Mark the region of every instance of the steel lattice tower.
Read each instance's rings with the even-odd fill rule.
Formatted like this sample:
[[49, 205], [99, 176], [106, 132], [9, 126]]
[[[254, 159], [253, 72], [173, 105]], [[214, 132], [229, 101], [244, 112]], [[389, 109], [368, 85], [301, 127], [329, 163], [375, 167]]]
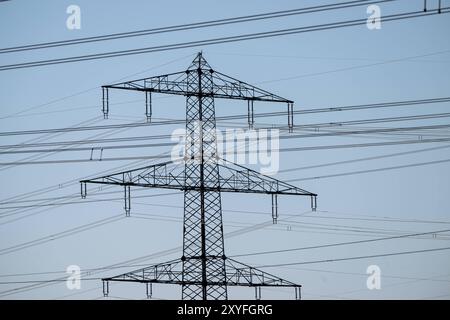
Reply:
[[[215, 191], [219, 186], [219, 169], [217, 163], [215, 111], [214, 105], [212, 72], [208, 71], [211, 69], [200, 54], [189, 68], [187, 74], [188, 90], [193, 93], [186, 96], [186, 136], [190, 138], [186, 140], [185, 180], [188, 185], [198, 187], [198, 189], [185, 189], [184, 194], [184, 216], [183, 239], [183, 281], [199, 281], [202, 285], [183, 285], [182, 297], [193, 299], [205, 297], [216, 299], [227, 299], [225, 271], [225, 257], [223, 235], [221, 200], [220, 191]], [[216, 286], [206, 286], [208, 282], [220, 283]]]
[[103, 86], [103, 112], [106, 119], [109, 112], [109, 89], [120, 89], [140, 91], [145, 93], [147, 119], [150, 123], [152, 112], [152, 93], [183, 95], [186, 97], [186, 133], [184, 158], [180, 161], [171, 161], [87, 180], [81, 181], [81, 194], [84, 199], [87, 193], [87, 183], [120, 185], [124, 188], [125, 214], [130, 216], [131, 202], [130, 187], [139, 187], [175, 189], [184, 191], [183, 253], [181, 259], [151, 266], [113, 277], [103, 279], [104, 294], [109, 295], [109, 281], [128, 281], [145, 283], [147, 287], [147, 296], [151, 296], [153, 283], [177, 284], [182, 286], [182, 298], [187, 300], [228, 299], [227, 286], [244, 286], [255, 287], [255, 295], [258, 300], [261, 294], [261, 287], [270, 286], [295, 287], [295, 295], [299, 300], [301, 286], [226, 257], [224, 249], [221, 196], [221, 192], [237, 192], [270, 194], [272, 198], [272, 216], [275, 224], [278, 217], [277, 202], [277, 195], [299, 195], [311, 197], [311, 208], [315, 211], [317, 195], [249, 169], [219, 158], [217, 152], [215, 108], [214, 98], [246, 100], [248, 104], [248, 123], [251, 128], [254, 122], [253, 109], [254, 101], [287, 103], [289, 132], [293, 127], [293, 102], [213, 70], [200, 52], [186, 71], [110, 85]]

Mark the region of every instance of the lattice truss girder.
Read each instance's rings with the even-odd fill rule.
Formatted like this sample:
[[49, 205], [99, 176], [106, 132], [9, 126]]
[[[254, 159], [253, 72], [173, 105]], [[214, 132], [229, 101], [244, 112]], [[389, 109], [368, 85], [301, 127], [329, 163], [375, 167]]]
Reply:
[[[168, 189], [185, 190], [199, 190], [200, 186], [200, 180], [190, 172], [186, 175], [184, 171], [183, 161], [170, 161], [162, 163], [143, 167], [127, 171], [86, 180], [82, 180], [83, 197], [86, 196], [87, 189], [84, 185], [88, 183], [99, 184], [104, 184], [137, 187], [164, 188]], [[252, 193], [286, 195], [294, 195], [309, 196], [314, 198], [318, 195], [308, 191], [245, 167], [221, 159], [217, 162], [220, 169], [218, 176], [218, 180], [209, 174], [211, 181], [205, 176], [205, 191], [211, 191]], [[192, 167], [192, 172], [199, 169], [196, 167]]]
[[[148, 285], [155, 284], [175, 284], [185, 286], [201, 286], [201, 273], [197, 272], [198, 269], [187, 270], [184, 272], [192, 272], [193, 274], [190, 281], [183, 280], [182, 260], [173, 260], [168, 262], [154, 265], [129, 272], [119, 275], [101, 279], [104, 283], [104, 294], [106, 297], [109, 293], [109, 286], [107, 283], [111, 281], [124, 282], [137, 282], [144, 283]], [[226, 272], [225, 281], [227, 286], [243, 286], [259, 288], [262, 287], [287, 287], [294, 288], [296, 300], [301, 298], [301, 285], [294, 283], [271, 274], [254, 267], [242, 263], [230, 258], [225, 259]], [[208, 285], [212, 287], [219, 287], [225, 284], [221, 281], [211, 281]]]
[[[212, 96], [216, 98], [276, 102], [293, 103], [293, 101], [276, 95], [257, 87], [231, 77], [209, 68], [202, 71], [209, 72], [213, 81], [212, 85], [204, 91], [204, 96]], [[179, 72], [136, 80], [108, 85], [102, 87], [105, 91], [109, 89], [116, 89], [131, 90], [145, 92], [178, 95], [194, 95], [197, 93], [189, 86], [188, 77], [190, 73], [195, 73], [195, 69]]]

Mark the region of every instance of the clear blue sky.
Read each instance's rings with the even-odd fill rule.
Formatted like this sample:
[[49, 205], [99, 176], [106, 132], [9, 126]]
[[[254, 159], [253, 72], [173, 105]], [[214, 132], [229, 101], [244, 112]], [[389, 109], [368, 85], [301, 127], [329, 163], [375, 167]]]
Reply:
[[[370, 31], [365, 26], [116, 58], [0, 72], [0, 132], [85, 125], [119, 124], [143, 120], [144, 100], [140, 94], [111, 93], [111, 119], [101, 120], [101, 84], [184, 70], [200, 49], [213, 68], [295, 101], [295, 110], [369, 103], [445, 97], [450, 93], [450, 23], [449, 14], [386, 23], [378, 30]], [[227, 255], [368, 239], [409, 233], [448, 229], [450, 225], [450, 163], [439, 164], [298, 182], [298, 186], [319, 194], [319, 211], [300, 217], [289, 216], [309, 211], [309, 200], [280, 197], [280, 224], [225, 238]], [[144, 29], [329, 3], [325, 1], [138, 1], [13, 1], [0, 3], [0, 48]], [[65, 273], [48, 274], [47, 271], [64, 271], [68, 265], [76, 264], [85, 269], [102, 267], [178, 247], [181, 243], [182, 194], [134, 200], [132, 212], [150, 214], [146, 219], [131, 217], [11, 253], [0, 254], [0, 281], [23, 281], [52, 279]], [[268, 271], [304, 285], [304, 299], [336, 299], [450, 298], [450, 251], [426, 253], [268, 269]], [[366, 7], [204, 29], [52, 49], [0, 55], [0, 65], [157, 45], [366, 17]], [[23, 208], [18, 212], [3, 207], [31, 204], [26, 202], [0, 205], [0, 250], [123, 213], [121, 199], [50, 207]], [[36, 199], [72, 196], [64, 201], [78, 201], [79, 185], [66, 183], [92, 174], [136, 166], [136, 162], [98, 162], [0, 167], [0, 199], [60, 184], [60, 188], [26, 199]], [[445, 247], [450, 243], [447, 234], [335, 247], [239, 258], [244, 262], [256, 265], [317, 260]], [[281, 170], [434, 147], [443, 143], [281, 153]], [[279, 179], [294, 179], [448, 159], [450, 148], [407, 155], [278, 174]], [[223, 195], [225, 233], [270, 220], [270, 197], [238, 195]], [[448, 112], [448, 103], [409, 107], [295, 116], [295, 124], [334, 122]], [[70, 298], [90, 299], [102, 296], [100, 280], [85, 280], [80, 291], [69, 291], [63, 283], [1, 297], [2, 292], [28, 284], [0, 284], [0, 298], [56, 298], [77, 293]], [[281, 142], [281, 147], [291, 147], [417, 139], [418, 132], [407, 135], [371, 135], [298, 139]], [[184, 118], [184, 98], [154, 99], [154, 118]], [[423, 0], [400, 0], [381, 5], [382, 15], [396, 12], [422, 10]], [[140, 285], [113, 284], [111, 296], [144, 299], [145, 288]], [[363, 125], [356, 128], [392, 127], [448, 124], [448, 118]], [[177, 127], [164, 127], [105, 132], [110, 137], [166, 134]], [[367, 290], [365, 269], [375, 263], [382, 271], [382, 290]], [[168, 151], [165, 147], [141, 150], [106, 151], [103, 157], [153, 155]], [[81, 7], [81, 30], [68, 30], [66, 8], [73, 3]], [[216, 103], [217, 115], [240, 114], [246, 112], [246, 104], [220, 101]], [[47, 141], [66, 141], [92, 138], [102, 132], [82, 132], [46, 137]], [[176, 287], [155, 286], [154, 296], [162, 298], [179, 298], [180, 290]], [[44, 160], [89, 158], [90, 152], [45, 154]], [[179, 250], [168, 254], [161, 254], [133, 264], [153, 264], [182, 256]], [[262, 297], [292, 298], [293, 292], [266, 289]], [[1, 145], [23, 142], [38, 136], [1, 137]], [[109, 276], [134, 269], [127, 267], [84, 277], [89, 278]], [[286, 118], [260, 118], [256, 124], [285, 124]], [[230, 291], [234, 298], [253, 298], [253, 290]], [[0, 162], [17, 161], [31, 155], [1, 155]], [[255, 104], [256, 112], [276, 111], [278, 107]], [[448, 128], [434, 133], [424, 133], [424, 137], [449, 136]], [[161, 190], [137, 190], [136, 195], [160, 194]], [[35, 272], [45, 274], [11, 277], [3, 275]], [[120, 199], [122, 190], [117, 193], [102, 196]], [[267, 214], [252, 214], [247, 211], [259, 211]], [[443, 6], [450, 6], [450, 1], [442, 1]], [[428, 1], [432, 7], [439, 1]]]

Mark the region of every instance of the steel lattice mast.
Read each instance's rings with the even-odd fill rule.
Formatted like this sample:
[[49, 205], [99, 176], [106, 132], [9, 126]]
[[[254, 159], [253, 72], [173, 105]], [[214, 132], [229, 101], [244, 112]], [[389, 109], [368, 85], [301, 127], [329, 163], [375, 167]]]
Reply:
[[81, 194], [84, 199], [87, 193], [87, 183], [118, 185], [124, 187], [125, 215], [130, 215], [131, 204], [130, 187], [141, 187], [174, 189], [184, 191], [183, 254], [181, 259], [155, 265], [113, 277], [103, 279], [105, 296], [109, 291], [109, 281], [125, 281], [147, 283], [147, 295], [151, 296], [153, 283], [178, 284], [182, 286], [182, 299], [228, 299], [227, 286], [244, 286], [255, 287], [256, 298], [260, 298], [260, 288], [266, 286], [283, 286], [295, 288], [296, 298], [300, 298], [300, 285], [293, 283], [226, 257], [224, 249], [221, 198], [221, 192], [263, 193], [272, 195], [272, 216], [275, 224], [278, 217], [277, 204], [277, 195], [301, 195], [310, 197], [312, 210], [316, 208], [316, 194], [312, 193], [238, 165], [218, 158], [217, 150], [214, 98], [246, 100], [248, 104], [248, 123], [251, 128], [254, 122], [253, 113], [253, 101], [287, 103], [289, 130], [293, 128], [293, 102], [213, 70], [200, 52], [186, 71], [110, 85], [103, 86], [103, 112], [106, 119], [109, 112], [109, 89], [119, 89], [141, 91], [145, 93], [147, 119], [150, 123], [152, 112], [152, 93], [183, 95], [186, 97], [186, 132], [185, 153], [183, 161], [171, 161], [81, 181]]

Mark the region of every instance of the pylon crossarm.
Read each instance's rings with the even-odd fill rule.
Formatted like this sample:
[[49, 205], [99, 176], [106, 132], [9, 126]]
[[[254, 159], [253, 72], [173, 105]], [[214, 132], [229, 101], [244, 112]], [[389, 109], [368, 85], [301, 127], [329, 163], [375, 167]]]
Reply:
[[241, 286], [262, 286], [285, 287], [301, 287], [301, 285], [291, 282], [254, 267], [242, 263], [228, 257], [226, 261], [227, 273], [227, 285], [232, 286], [232, 285]]
[[[199, 184], [191, 181], [186, 184], [186, 178], [183, 167], [180, 162], [164, 162], [164, 163], [147, 166], [135, 169], [80, 181], [82, 185], [82, 197], [86, 197], [87, 191], [86, 184], [102, 184], [124, 186], [156, 188], [183, 190], [197, 190], [200, 188]], [[302, 189], [295, 186], [233, 163], [227, 162], [228, 165], [219, 164], [220, 169], [219, 180], [219, 185], [212, 187], [207, 187], [203, 186], [204, 190], [209, 191], [267, 194], [290, 195], [296, 195], [316, 197], [316, 194]]]
[[105, 89], [118, 89], [125, 90], [144, 91], [169, 94], [175, 94], [184, 95], [188, 92], [186, 78], [186, 72], [182, 71], [163, 75], [155, 76], [124, 82], [101, 86]]
[[286, 103], [293, 103], [293, 101], [279, 96], [255, 86], [229, 76], [217, 71], [213, 71], [214, 90], [214, 94], [220, 97], [235, 99], [248, 100], [271, 102]]
[[[293, 101], [279, 96], [262, 89], [213, 70], [209, 69], [203, 71], [212, 73], [213, 84], [211, 88], [202, 93], [203, 95], [218, 98], [240, 100], [247, 100], [271, 102], [286, 103], [293, 103]], [[165, 75], [156, 76], [125, 82], [102, 86], [103, 90], [113, 89], [128, 90], [155, 93], [177, 95], [194, 95], [198, 93], [189, 88], [187, 77], [187, 72], [193, 72], [188, 70]]]
[[[101, 279], [105, 283], [104, 288], [109, 288], [105, 295], [110, 292], [108, 282], [133, 282], [151, 284], [155, 283], [179, 285], [201, 285], [201, 280], [184, 280], [182, 276], [182, 260], [173, 260], [168, 262], [154, 265], [112, 277]], [[300, 292], [301, 285], [292, 282], [281, 278], [269, 273], [242, 263], [230, 258], [226, 258], [225, 262], [226, 268], [226, 286], [257, 287], [286, 287], [295, 289], [296, 296], [300, 297]], [[207, 284], [210, 286], [223, 286], [224, 282], [216, 282], [212, 281]]]
[[81, 181], [82, 198], [85, 198], [87, 194], [87, 189], [86, 184], [101, 184], [125, 186], [135, 186], [161, 188], [178, 189], [183, 190], [185, 185], [184, 168], [177, 162], [170, 161], [157, 164], [138, 168], [126, 171], [111, 174], [90, 179], [82, 180]]
[[228, 164], [226, 165], [218, 163], [221, 169], [220, 174], [222, 192], [225, 188], [240, 190], [236, 192], [243, 192], [252, 193], [256, 190], [256, 193], [281, 194], [300, 195], [316, 197], [318, 195], [307, 191], [290, 184], [266, 175], [260, 173], [256, 171], [240, 165], [221, 159], [221, 162]]
[[104, 281], [120, 281], [143, 282], [158, 282], [165, 283], [170, 282], [177, 283], [182, 281], [182, 260], [173, 260], [168, 262], [153, 265], [122, 274], [112, 277], [101, 279]]

